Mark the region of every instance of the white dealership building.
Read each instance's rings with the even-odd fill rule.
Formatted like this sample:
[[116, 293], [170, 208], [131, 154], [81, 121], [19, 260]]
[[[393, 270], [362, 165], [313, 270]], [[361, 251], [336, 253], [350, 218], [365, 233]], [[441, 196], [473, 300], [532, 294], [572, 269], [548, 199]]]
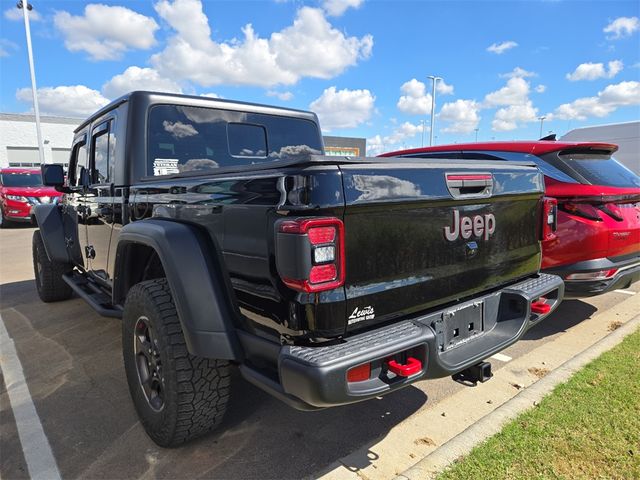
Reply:
[[[20, 167], [36, 167], [40, 164], [36, 128], [34, 115], [24, 114], [0, 113], [0, 169], [11, 166]], [[45, 163], [57, 163], [68, 164], [70, 148], [72, 142], [74, 129], [81, 123], [83, 119], [47, 116], [41, 116], [41, 123], [44, 148]]]

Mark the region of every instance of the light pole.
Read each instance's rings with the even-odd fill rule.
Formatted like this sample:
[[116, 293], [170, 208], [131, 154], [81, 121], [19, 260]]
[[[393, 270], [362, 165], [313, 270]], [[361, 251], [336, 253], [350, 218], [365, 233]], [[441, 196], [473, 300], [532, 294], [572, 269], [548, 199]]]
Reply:
[[475, 142], [478, 142], [478, 136], [479, 128], [476, 128], [474, 129], [475, 133]]
[[435, 107], [436, 85], [437, 80], [442, 80], [442, 77], [433, 76], [426, 76], [432, 80], [432, 100], [431, 113], [430, 146], [434, 145], [433, 144], [434, 136], [435, 112]]
[[540, 120], [540, 130], [539, 139], [542, 138], [543, 127], [543, 123], [546, 118], [546, 116], [541, 116], [537, 118]]
[[40, 121], [40, 117], [36, 83], [31, 38], [29, 19], [29, 13], [34, 7], [25, 0], [20, 0], [16, 6], [23, 11], [29, 63], [31, 80], [33, 100], [35, 118], [36, 122], [36, 128], [38, 144], [40, 164], [44, 164], [44, 149]]

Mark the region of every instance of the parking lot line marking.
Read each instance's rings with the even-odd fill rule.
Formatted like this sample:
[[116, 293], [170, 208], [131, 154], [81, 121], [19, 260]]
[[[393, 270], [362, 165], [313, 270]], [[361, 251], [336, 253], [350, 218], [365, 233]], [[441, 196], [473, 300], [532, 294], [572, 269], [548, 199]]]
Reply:
[[617, 289], [618, 290], [614, 290], [614, 292], [619, 293], [630, 295], [635, 295], [636, 293], [637, 292], [627, 290]]
[[499, 353], [497, 353], [490, 357], [490, 358], [503, 362], [508, 362], [512, 360], [512, 357], [510, 357], [506, 355]]
[[40, 479], [57, 480], [61, 478], [58, 468], [49, 443], [44, 431], [28, 388], [21, 364], [13, 341], [9, 335], [3, 320], [0, 315], [0, 345], [2, 353], [0, 357], [0, 368], [3, 374], [11, 408], [13, 412], [23, 453], [31, 479], [36, 480]]

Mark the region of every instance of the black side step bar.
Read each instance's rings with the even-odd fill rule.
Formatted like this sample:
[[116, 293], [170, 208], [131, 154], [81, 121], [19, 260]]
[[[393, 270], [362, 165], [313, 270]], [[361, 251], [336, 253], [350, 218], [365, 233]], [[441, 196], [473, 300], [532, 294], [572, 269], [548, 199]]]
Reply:
[[96, 285], [85, 277], [75, 272], [70, 272], [62, 276], [63, 280], [72, 288], [74, 292], [84, 300], [99, 314], [106, 317], [121, 318], [123, 314], [122, 307], [111, 305], [111, 298]]

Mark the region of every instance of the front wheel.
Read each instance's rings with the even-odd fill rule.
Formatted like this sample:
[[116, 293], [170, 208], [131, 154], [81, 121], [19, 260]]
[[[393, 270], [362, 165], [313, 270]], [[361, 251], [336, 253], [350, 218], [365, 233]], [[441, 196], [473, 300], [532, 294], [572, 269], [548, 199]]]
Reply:
[[219, 425], [225, 412], [230, 390], [230, 366], [226, 361], [197, 357], [188, 353], [177, 312], [166, 279], [156, 279], [139, 283], [132, 287], [127, 296], [123, 314], [123, 335], [122, 344], [125, 370], [132, 399], [142, 424], [148, 434], [158, 445], [166, 447], [175, 446], [207, 433]]
[[44, 245], [40, 230], [36, 230], [33, 235], [32, 242], [32, 250], [35, 280], [38, 294], [40, 298], [43, 302], [52, 302], [70, 299], [72, 295], [72, 288], [63, 280], [62, 275], [71, 271], [74, 267], [70, 264], [53, 261], [48, 258]]

